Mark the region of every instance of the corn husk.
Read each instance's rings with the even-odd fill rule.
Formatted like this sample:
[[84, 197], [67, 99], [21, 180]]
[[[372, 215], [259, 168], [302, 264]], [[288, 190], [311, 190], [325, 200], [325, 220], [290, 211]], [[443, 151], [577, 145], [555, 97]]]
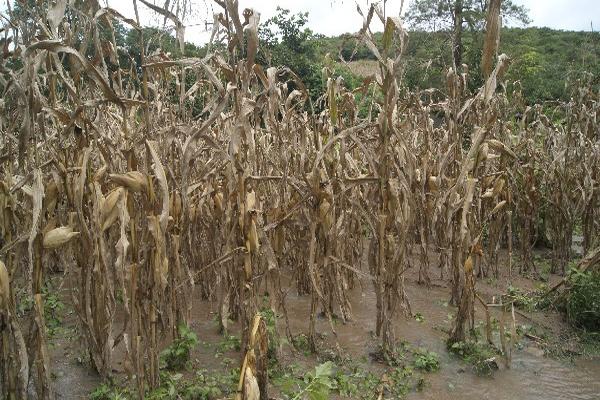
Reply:
[[147, 190], [148, 179], [146, 175], [138, 171], [131, 171], [124, 174], [109, 174], [110, 179], [118, 185], [124, 187], [128, 190], [132, 192], [142, 192]]
[[252, 218], [248, 231], [248, 239], [247, 237], [248, 245], [248, 249], [252, 254], [256, 254], [258, 251], [260, 247], [256, 225], [256, 222]]
[[217, 192], [213, 195], [213, 199], [214, 207], [215, 217], [218, 217], [222, 215], [224, 210], [223, 205], [223, 201], [224, 197], [222, 192]]
[[9, 287], [10, 281], [7, 269], [4, 263], [0, 259], [0, 312], [7, 308], [9, 303], [9, 294], [10, 296]]
[[55, 181], [51, 180], [48, 184], [45, 191], [44, 204], [46, 212], [51, 213], [53, 212], [56, 206], [58, 198], [59, 190], [58, 192], [58, 187]]
[[504, 200], [500, 202], [494, 207], [491, 212], [492, 215], [499, 211], [503, 209], [507, 203], [507, 202], [508, 201]]
[[331, 212], [331, 205], [327, 199], [323, 199], [320, 204], [319, 207], [319, 216], [320, 220], [324, 227], [325, 231], [328, 231], [331, 226], [333, 221], [333, 217]]
[[[175, 192], [170, 195], [169, 204], [169, 213], [173, 218], [173, 219], [177, 220], [180, 218], [182, 209], [182, 200], [180, 195], [179, 192]], [[192, 207], [190, 207], [190, 215], [193, 219], [192, 211]], [[195, 207], [194, 210], [195, 212]]]
[[246, 192], [246, 211], [252, 211], [256, 209], [256, 195], [254, 190], [253, 190]]
[[489, 147], [512, 158], [517, 158], [515, 153], [510, 149], [503, 143], [495, 139], [489, 139], [488, 141]]
[[101, 181], [105, 176], [108, 168], [109, 167], [105, 164], [100, 168], [96, 172], [93, 177], [93, 180], [97, 182]]
[[469, 255], [465, 261], [464, 264], [464, 272], [467, 274], [471, 274], [473, 271], [473, 260], [471, 255]]
[[46, 249], [53, 249], [58, 248], [69, 242], [70, 240], [79, 235], [79, 232], [74, 232], [72, 228], [68, 226], [63, 226], [51, 230], [44, 234], [43, 241], [43, 247]]
[[492, 188], [488, 188], [485, 193], [480, 197], [482, 198], [490, 198], [494, 197], [494, 192]]
[[494, 184], [493, 191], [493, 197], [497, 197], [502, 191], [505, 185], [505, 180], [502, 178], [498, 178]]
[[488, 144], [484, 142], [481, 147], [479, 153], [479, 161], [482, 162], [483, 162], [488, 159], [489, 146]]
[[435, 192], [439, 189], [439, 178], [436, 176], [429, 176], [428, 181], [428, 187], [430, 191]]
[[118, 218], [119, 213], [117, 205], [119, 200], [121, 196], [125, 195], [125, 190], [122, 186], [110, 192], [106, 197], [101, 206], [100, 217], [100, 224], [102, 232], [103, 232], [110, 228], [112, 225]]

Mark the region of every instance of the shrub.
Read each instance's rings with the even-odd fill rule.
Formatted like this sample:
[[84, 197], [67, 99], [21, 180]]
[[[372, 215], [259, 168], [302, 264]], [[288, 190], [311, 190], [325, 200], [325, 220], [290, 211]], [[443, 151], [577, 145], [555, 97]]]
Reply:
[[452, 344], [448, 343], [449, 345], [448, 350], [455, 354], [468, 363], [472, 365], [476, 374], [485, 376], [487, 375], [491, 375], [494, 370], [498, 368], [495, 362], [496, 351], [489, 345], [476, 342], [457, 342]]
[[570, 280], [571, 286], [567, 296], [567, 317], [570, 323], [577, 327], [592, 331], [600, 331], [600, 272], [584, 272], [573, 270]]
[[419, 349], [415, 354], [414, 365], [417, 369], [429, 372], [433, 372], [438, 370], [440, 366], [439, 359], [437, 353], [428, 351], [424, 349]]
[[172, 344], [161, 353], [161, 360], [166, 368], [170, 370], [177, 370], [182, 369], [187, 366], [190, 358], [190, 352], [198, 343], [197, 335], [184, 324], [180, 324], [178, 329], [179, 331], [179, 337], [174, 340]]

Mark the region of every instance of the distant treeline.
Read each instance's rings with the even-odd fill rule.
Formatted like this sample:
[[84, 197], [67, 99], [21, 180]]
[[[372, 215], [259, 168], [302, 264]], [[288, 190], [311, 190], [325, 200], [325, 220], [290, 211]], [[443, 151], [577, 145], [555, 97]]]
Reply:
[[[525, 100], [530, 104], [556, 100], [568, 100], [571, 96], [571, 84], [580, 79], [591, 79], [591, 85], [600, 88], [600, 33], [563, 31], [546, 28], [504, 28], [501, 33], [500, 52], [509, 55], [513, 59], [504, 81], [508, 83], [520, 82]], [[372, 60], [376, 59], [365, 45], [357, 42], [351, 34], [329, 37], [314, 33], [306, 28], [306, 14], [291, 15], [284, 10], [277, 17], [268, 21], [259, 28], [260, 46], [256, 61], [266, 66], [288, 66], [301, 77], [311, 94], [321, 93], [324, 84], [323, 67], [335, 68], [335, 73], [343, 75], [348, 86], [355, 87], [362, 82], [338, 61], [340, 55], [347, 61]], [[451, 40], [448, 32], [411, 31], [408, 36], [404, 55], [405, 65], [402, 83], [412, 90], [417, 89], [436, 88], [445, 92], [445, 74], [452, 65]], [[483, 44], [483, 32], [467, 32], [463, 36], [464, 51], [463, 62], [470, 69], [468, 86], [474, 90], [482, 85], [482, 80], [479, 66]], [[167, 54], [172, 58], [180, 58], [182, 55], [172, 33], [153, 28], [143, 28], [146, 55], [159, 51]], [[121, 65], [126, 66], [131, 59], [139, 62], [139, 37], [136, 31], [127, 29], [115, 20], [115, 33], [117, 46], [124, 50], [119, 52]], [[205, 48], [187, 42], [184, 57], [199, 57], [207, 53]], [[381, 33], [374, 33], [375, 41], [381, 41]]]
[[[567, 100], [571, 95], [569, 83], [582, 79], [592, 79], [593, 86], [600, 86], [600, 32], [583, 32], [563, 31], [546, 28], [504, 28], [501, 33], [500, 52], [509, 55], [513, 61], [506, 77], [506, 82], [520, 81], [526, 101], [531, 103], [552, 100]], [[445, 32], [435, 32], [414, 31], [409, 33], [405, 54], [406, 68], [403, 82], [410, 88], [436, 88], [444, 90], [445, 82], [445, 73], [452, 65], [451, 42], [450, 35]], [[356, 42], [349, 34], [336, 37], [314, 37], [321, 56], [330, 52], [335, 59], [339, 54], [347, 60], [376, 59], [365, 45], [356, 46]], [[464, 55], [463, 62], [467, 64], [471, 72], [469, 85], [473, 88], [480, 87], [482, 82], [479, 67], [483, 43], [483, 32], [472, 33], [464, 32]], [[381, 34], [375, 34], [376, 39], [380, 39]]]

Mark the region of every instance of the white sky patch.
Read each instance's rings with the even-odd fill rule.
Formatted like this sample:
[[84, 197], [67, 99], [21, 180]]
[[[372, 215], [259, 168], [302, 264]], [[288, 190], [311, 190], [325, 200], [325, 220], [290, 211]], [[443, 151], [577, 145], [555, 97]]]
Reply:
[[593, 24], [593, 29], [596, 33], [600, 28], [600, 0], [517, 0], [516, 3], [525, 5], [530, 10], [531, 26], [548, 27], [555, 29], [581, 31], [590, 31]]
[[[346, 0], [280, 0], [276, 1], [268, 0], [239, 0], [240, 13], [245, 8], [252, 8], [261, 14], [261, 24], [277, 13], [277, 7], [288, 9], [292, 13], [308, 12], [308, 20], [307, 27], [314, 32], [329, 36], [337, 35], [348, 32], [353, 33], [357, 32], [362, 26], [363, 19], [357, 11], [357, 2], [366, 16], [368, 6], [373, 1], [359, 0], [358, 2]], [[212, 14], [223, 10], [211, 0], [192, 0], [194, 12], [183, 21], [186, 26], [186, 40], [198, 44], [204, 44], [210, 36], [211, 25], [206, 26], [205, 21], [212, 22]], [[141, 24], [153, 26], [162, 26], [163, 19], [158, 17], [149, 8], [138, 2]], [[124, 15], [135, 19], [135, 15], [132, 1], [118, 0], [108, 0], [108, 5], [116, 9]], [[398, 15], [400, 8], [400, 1], [390, 0], [386, 8], [387, 15]], [[375, 15], [371, 26], [374, 31], [382, 30], [383, 26]], [[164, 5], [164, 0], [149, 0], [158, 5]]]
[[[362, 18], [356, 11], [357, 3], [366, 12], [371, 0], [239, 0], [240, 9], [252, 8], [261, 13], [261, 23], [276, 14], [277, 6], [288, 9], [293, 13], [308, 12], [308, 27], [314, 32], [330, 36], [356, 32], [362, 27]], [[512, 0], [516, 3], [527, 7], [532, 21], [530, 26], [545, 27], [556, 29], [581, 31], [600, 30], [600, 0]], [[219, 6], [212, 0], [187, 0], [193, 4], [193, 13], [185, 18], [186, 32], [186, 41], [202, 45], [209, 39], [211, 26], [206, 26], [206, 21], [211, 22], [213, 13], [221, 11]], [[163, 18], [138, 1], [141, 24], [149, 26], [162, 26]], [[101, 5], [107, 4], [130, 18], [135, 18], [132, 0], [99, 0]], [[399, 15], [401, 0], [387, 0], [387, 15]], [[377, 31], [383, 28], [375, 16], [372, 30]], [[148, 0], [160, 6], [164, 5], [164, 0]], [[404, 10], [408, 7], [412, 0], [404, 0]]]

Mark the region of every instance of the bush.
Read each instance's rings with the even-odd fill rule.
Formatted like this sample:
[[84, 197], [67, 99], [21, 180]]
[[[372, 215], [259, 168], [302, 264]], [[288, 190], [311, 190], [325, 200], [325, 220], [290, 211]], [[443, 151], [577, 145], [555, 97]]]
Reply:
[[424, 349], [419, 349], [415, 354], [414, 364], [417, 369], [429, 372], [433, 372], [439, 370], [440, 366], [439, 359], [437, 353], [428, 351]]
[[489, 376], [498, 368], [495, 362], [495, 357], [498, 353], [492, 347], [485, 343], [473, 342], [457, 342], [452, 344], [448, 343], [448, 350], [458, 356], [466, 362], [472, 365], [475, 373], [482, 376]]
[[184, 323], [179, 326], [179, 337], [174, 340], [172, 344], [161, 353], [161, 360], [165, 367], [170, 370], [178, 370], [187, 367], [190, 357], [191, 350], [197, 345], [198, 341], [196, 334], [188, 328]]
[[576, 327], [592, 331], [600, 331], [600, 272], [584, 272], [573, 270], [571, 277], [569, 279], [571, 286], [567, 296], [567, 316], [569, 323]]
[[94, 391], [90, 393], [89, 398], [91, 400], [126, 400], [129, 398], [125, 392], [106, 384], [102, 384], [97, 387]]

